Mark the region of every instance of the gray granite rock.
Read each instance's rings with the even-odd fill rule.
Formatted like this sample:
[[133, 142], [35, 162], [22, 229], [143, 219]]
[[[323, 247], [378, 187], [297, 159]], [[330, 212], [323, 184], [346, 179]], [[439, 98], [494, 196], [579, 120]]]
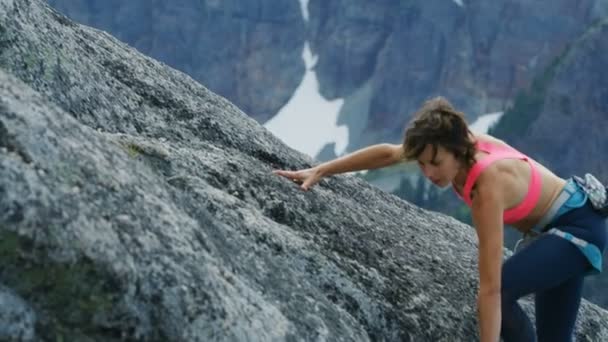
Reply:
[[[7, 341], [31, 341], [35, 339], [35, 327], [36, 317], [34, 312], [30, 306], [22, 299], [16, 295], [12, 290], [0, 285], [0, 340]], [[4, 241], [0, 241], [1, 245]]]
[[[354, 177], [343, 175], [327, 178], [309, 192], [302, 192], [293, 183], [270, 172], [275, 168], [303, 168], [315, 162], [289, 148], [235, 106], [187, 76], [137, 52], [103, 32], [75, 24], [56, 13], [39, 0], [0, 0], [0, 87], [0, 265], [0, 281], [36, 318], [35, 331], [22, 330], [44, 340], [287, 341], [467, 341], [476, 340], [475, 296], [477, 288], [475, 235], [472, 228], [443, 215], [419, 209]], [[584, 302], [577, 333], [582, 342], [608, 339], [608, 312]]]

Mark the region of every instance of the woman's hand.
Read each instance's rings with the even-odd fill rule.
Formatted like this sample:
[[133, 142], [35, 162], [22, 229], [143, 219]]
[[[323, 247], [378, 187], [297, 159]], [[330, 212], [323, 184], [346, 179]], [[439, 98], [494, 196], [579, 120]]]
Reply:
[[287, 178], [297, 183], [301, 183], [300, 188], [305, 191], [306, 191], [319, 182], [322, 177], [324, 176], [320, 168], [316, 167], [305, 169], [295, 171], [281, 170], [274, 170], [273, 173]]

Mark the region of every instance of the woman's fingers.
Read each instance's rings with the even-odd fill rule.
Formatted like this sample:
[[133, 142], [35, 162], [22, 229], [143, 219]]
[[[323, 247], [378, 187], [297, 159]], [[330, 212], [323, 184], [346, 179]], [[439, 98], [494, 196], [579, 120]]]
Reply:
[[299, 180], [300, 180], [301, 177], [295, 172], [294, 171], [280, 170], [274, 170], [273, 173], [290, 179], [295, 182]]
[[317, 182], [316, 177], [311, 172], [307, 172], [308, 170], [291, 171], [285, 170], [274, 170], [273, 173], [287, 178], [297, 183], [301, 182], [300, 187], [301, 189], [306, 191]]
[[274, 173], [284, 177], [291, 178], [295, 178], [295, 175], [293, 171], [281, 170], [276, 170], [272, 172]]

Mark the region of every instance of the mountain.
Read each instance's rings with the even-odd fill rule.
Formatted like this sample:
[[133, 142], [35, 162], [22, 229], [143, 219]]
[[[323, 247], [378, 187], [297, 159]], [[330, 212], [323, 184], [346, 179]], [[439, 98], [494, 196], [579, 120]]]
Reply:
[[541, 75], [535, 79], [532, 87], [520, 93], [514, 104], [494, 129], [494, 134], [510, 141], [517, 147], [527, 150], [531, 156], [547, 165], [564, 177], [591, 171], [603, 182], [608, 183], [608, 166], [602, 158], [608, 151], [608, 65], [605, 56], [608, 51], [608, 18], [597, 22], [568, 47]]
[[[470, 341], [476, 339], [475, 296], [477, 283], [475, 234], [471, 228], [451, 218], [422, 210], [351, 176], [331, 176], [309, 192], [301, 192], [292, 182], [271, 173], [272, 168], [303, 168], [314, 161], [289, 148], [234, 105], [182, 73], [140, 53], [106, 33], [70, 21], [39, 0], [0, 0], [0, 264], [0, 340], [89, 340], [238, 341], [301, 340]], [[608, 339], [608, 312], [585, 301], [578, 323], [577, 338], [582, 342]]]
[[[517, 92], [528, 87], [535, 76], [541, 72], [597, 19], [608, 15], [604, 1], [587, 0], [581, 1], [482, 1], [478, 0], [464, 1], [461, 7], [455, 1], [433, 0], [419, 2], [346, 0], [336, 1], [310, 0], [311, 47], [318, 56], [317, 72], [321, 85], [321, 93], [329, 98], [345, 97], [345, 107], [351, 99], [361, 101], [355, 94], [358, 88], [371, 84], [372, 91], [367, 94], [366, 123], [361, 131], [351, 131], [349, 151], [379, 141], [401, 141], [404, 126], [412, 114], [424, 100], [436, 95], [444, 95], [466, 114], [471, 122], [481, 114], [501, 111], [510, 106]], [[340, 123], [351, 123], [349, 119], [351, 113], [343, 113]]]

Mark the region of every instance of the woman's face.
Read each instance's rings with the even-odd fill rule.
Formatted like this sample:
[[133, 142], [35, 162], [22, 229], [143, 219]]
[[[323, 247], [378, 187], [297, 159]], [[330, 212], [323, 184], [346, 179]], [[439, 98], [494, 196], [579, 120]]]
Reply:
[[437, 153], [433, 156], [433, 146], [428, 144], [418, 158], [417, 162], [424, 176], [436, 185], [443, 188], [452, 184], [461, 167], [461, 162], [455, 158], [455, 156], [440, 145], [437, 146]]

